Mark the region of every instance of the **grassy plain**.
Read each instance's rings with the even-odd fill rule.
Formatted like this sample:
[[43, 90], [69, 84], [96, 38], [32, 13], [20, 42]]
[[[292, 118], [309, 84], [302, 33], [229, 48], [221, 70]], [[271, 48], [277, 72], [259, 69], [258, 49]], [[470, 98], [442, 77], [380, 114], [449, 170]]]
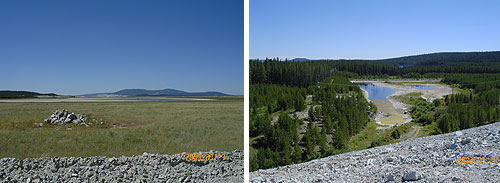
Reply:
[[[147, 101], [125, 102], [74, 102], [44, 103], [0, 103], [0, 157], [28, 158], [39, 157], [68, 156], [127, 156], [140, 154], [144, 152], [168, 154], [214, 150], [223, 151], [231, 151], [235, 149], [243, 149], [243, 116], [244, 110], [243, 97], [223, 97], [208, 101]], [[61, 127], [46, 125], [42, 127], [36, 127], [32, 124], [42, 122], [55, 111], [62, 109], [66, 109], [72, 112], [88, 115], [94, 118], [102, 118], [107, 125], [99, 127], [82, 127], [69, 126]], [[72, 131], [66, 128], [71, 127]]]

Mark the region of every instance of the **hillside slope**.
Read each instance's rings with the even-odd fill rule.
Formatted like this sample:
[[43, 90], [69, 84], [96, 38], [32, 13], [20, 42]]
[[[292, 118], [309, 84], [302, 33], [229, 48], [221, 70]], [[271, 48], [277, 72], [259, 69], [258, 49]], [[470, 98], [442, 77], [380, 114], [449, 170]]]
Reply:
[[4, 98], [8, 99], [15, 98], [35, 98], [39, 96], [57, 96], [57, 95], [53, 93], [43, 94], [35, 92], [25, 91], [15, 91], [3, 90], [1, 91], [0, 92], [0, 98]]
[[442, 63], [459, 62], [472, 62], [476, 63], [483, 62], [500, 62], [500, 51], [493, 51], [491, 52], [444, 52], [425, 54], [409, 56], [377, 60], [375, 61], [380, 61], [393, 63], [404, 64], [411, 64], [409, 63], [418, 64], [430, 65]]
[[[500, 178], [500, 122], [451, 133], [414, 139], [395, 144], [377, 147], [365, 150], [346, 153], [315, 160], [309, 162], [253, 172], [250, 173], [250, 182], [402, 182], [406, 181], [429, 182], [497, 182]], [[474, 164], [458, 164], [459, 157], [474, 157]], [[477, 157], [485, 157], [486, 163], [476, 163]], [[493, 161], [489, 163], [491, 156]]]

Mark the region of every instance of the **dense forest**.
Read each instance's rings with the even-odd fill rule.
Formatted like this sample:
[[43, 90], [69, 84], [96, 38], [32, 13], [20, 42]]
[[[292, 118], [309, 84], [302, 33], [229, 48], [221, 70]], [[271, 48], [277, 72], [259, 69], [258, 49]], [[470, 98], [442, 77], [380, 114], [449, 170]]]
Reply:
[[[346, 151], [347, 143], [350, 137], [361, 131], [368, 121], [368, 112], [377, 109], [367, 102], [358, 86], [350, 82], [343, 72], [325, 70], [325, 65], [312, 62], [283, 62], [275, 60], [268, 60], [263, 62], [253, 61], [251, 65], [251, 70], [250, 103], [251, 108], [250, 125], [250, 135], [254, 139], [252, 146], [257, 152], [251, 161], [251, 170], [268, 168], [302, 162]], [[307, 118], [299, 118], [296, 113], [307, 113]], [[277, 116], [277, 120], [273, 120], [272, 116]], [[277, 73], [270, 73], [266, 71], [274, 71]]]
[[313, 62], [299, 62], [279, 61], [279, 59], [267, 59], [262, 62], [258, 61], [250, 61], [250, 83], [272, 84], [285, 85], [291, 86], [306, 87], [317, 83], [317, 82], [325, 80], [329, 76], [331, 72], [330, 68], [328, 66], [321, 63]]
[[480, 74], [484, 76], [476, 74], [463, 74], [461, 75], [455, 75], [445, 78], [444, 82], [458, 84], [465, 88], [473, 89], [474, 92], [453, 95], [445, 97], [444, 102], [447, 106], [446, 113], [436, 115], [438, 125], [442, 132], [452, 132], [458, 130], [479, 126], [493, 122], [500, 121], [500, 74], [491, 75], [487, 74]]
[[[358, 86], [348, 81], [354, 78], [441, 78], [442, 83], [463, 89], [463, 93], [450, 95], [430, 102], [420, 98], [412, 99], [412, 116], [415, 122], [424, 125], [434, 125], [436, 129], [434, 134], [444, 133], [479, 126], [500, 120], [500, 52], [482, 52], [466, 54], [444, 53], [423, 55], [374, 61], [350, 60], [284, 61], [278, 59], [250, 60], [250, 129], [252, 145], [256, 153], [250, 161], [252, 171], [259, 169], [298, 163], [341, 152], [345, 152], [348, 139], [362, 130], [368, 121], [371, 114], [376, 110], [376, 106], [366, 102]], [[390, 135], [399, 138], [400, 132], [396, 130]], [[307, 112], [307, 118], [299, 117], [303, 112]]]

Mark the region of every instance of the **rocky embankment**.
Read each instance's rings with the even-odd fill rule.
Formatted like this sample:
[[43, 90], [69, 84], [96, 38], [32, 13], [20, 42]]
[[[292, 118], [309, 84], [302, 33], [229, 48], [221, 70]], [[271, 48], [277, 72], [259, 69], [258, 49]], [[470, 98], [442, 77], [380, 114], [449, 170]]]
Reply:
[[[378, 182], [404, 182], [408, 181], [425, 182], [498, 182], [500, 178], [500, 122], [496, 123], [451, 133], [414, 139], [395, 144], [377, 147], [365, 150], [336, 155], [299, 164], [258, 171], [249, 173], [251, 182]], [[459, 157], [474, 157], [474, 164], [458, 163]], [[478, 157], [485, 157], [484, 162], [478, 163]]]
[[0, 182], [109, 182], [243, 182], [244, 167], [243, 152], [237, 150], [232, 152], [215, 152], [217, 151], [194, 153], [195, 154], [217, 154], [226, 155], [224, 160], [194, 161], [186, 161], [187, 154], [164, 155], [143, 153], [143, 155], [128, 157], [92, 157], [82, 158], [78, 157], [50, 158], [40, 158], [19, 160], [12, 158], [6, 158], [0, 159]]

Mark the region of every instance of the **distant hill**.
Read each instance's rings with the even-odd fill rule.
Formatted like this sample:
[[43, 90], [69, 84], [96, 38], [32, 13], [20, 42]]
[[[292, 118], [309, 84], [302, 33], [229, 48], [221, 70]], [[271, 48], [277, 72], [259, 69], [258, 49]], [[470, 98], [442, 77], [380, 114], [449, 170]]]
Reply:
[[111, 93], [100, 93], [81, 95], [82, 96], [135, 96], [231, 96], [231, 95], [219, 92], [215, 92], [211, 91], [207, 92], [187, 92], [179, 90], [171, 89], [157, 90], [135, 89], [126, 89]]
[[500, 51], [494, 51], [490, 52], [445, 52], [425, 54], [410, 56], [401, 57], [386, 59], [374, 60], [377, 61], [388, 62], [397, 64], [402, 65], [437, 65], [462, 62], [487, 63], [500, 63]]
[[298, 62], [307, 61], [311, 61], [311, 59], [303, 58], [295, 58], [290, 61]]
[[58, 95], [53, 93], [43, 94], [35, 92], [25, 91], [15, 91], [4, 90], [0, 91], [0, 98], [6, 99], [19, 98], [36, 98], [42, 96], [58, 96]]

